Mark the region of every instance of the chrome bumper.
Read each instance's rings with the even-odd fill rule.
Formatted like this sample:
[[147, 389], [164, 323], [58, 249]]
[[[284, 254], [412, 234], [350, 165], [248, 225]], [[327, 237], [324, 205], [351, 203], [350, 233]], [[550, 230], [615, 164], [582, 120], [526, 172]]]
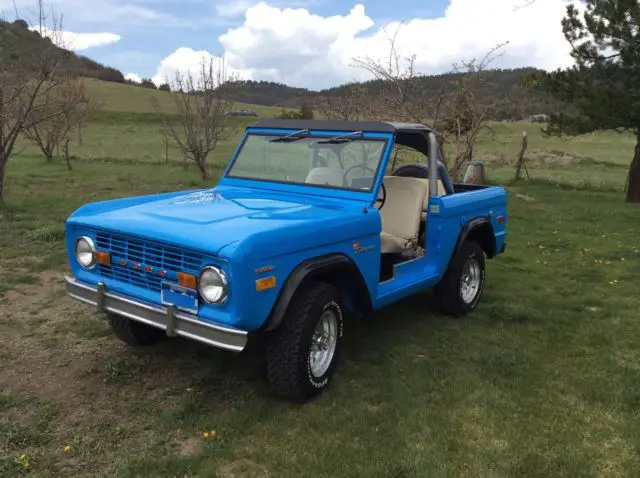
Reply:
[[99, 312], [109, 312], [165, 330], [167, 335], [172, 337], [179, 336], [198, 341], [222, 349], [239, 352], [245, 348], [248, 338], [247, 332], [205, 322], [193, 315], [177, 311], [173, 306], [163, 307], [141, 303], [111, 292], [107, 292], [103, 284], [99, 284], [95, 287], [79, 282], [73, 277], [65, 276], [66, 289], [69, 296], [82, 302], [95, 306]]

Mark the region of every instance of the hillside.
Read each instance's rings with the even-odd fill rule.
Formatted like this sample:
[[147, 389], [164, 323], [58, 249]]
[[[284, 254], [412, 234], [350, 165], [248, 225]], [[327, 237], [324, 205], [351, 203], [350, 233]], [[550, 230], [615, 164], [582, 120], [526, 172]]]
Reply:
[[[559, 107], [558, 103], [542, 92], [521, 86], [521, 76], [537, 72], [533, 67], [507, 70], [488, 70], [482, 73], [482, 87], [480, 93], [487, 101], [502, 98], [509, 100], [505, 105], [496, 110], [491, 120], [516, 120], [526, 118], [532, 115], [554, 111]], [[234, 83], [231, 90], [233, 99], [238, 102], [289, 108], [298, 108], [306, 102], [318, 107], [326, 97], [339, 98], [347, 94], [351, 85], [347, 84], [319, 91], [289, 87], [280, 83], [266, 82], [243, 81]], [[421, 77], [422, 87], [426, 94], [435, 97], [443, 85], [445, 93], [453, 88], [459, 74], [434, 75]], [[374, 101], [384, 87], [383, 81], [376, 80], [363, 83], [366, 92]]]
[[[121, 115], [113, 118], [125, 119], [123, 115], [135, 115], [138, 120], [148, 114], [150, 119], [157, 120], [157, 115], [153, 105], [156, 100], [165, 113], [174, 114], [177, 110], [169, 92], [136, 86], [128, 83], [121, 84], [90, 79], [86, 82], [88, 94], [101, 104], [101, 115]], [[249, 104], [238, 104], [237, 109], [250, 108], [254, 110], [262, 117], [272, 117], [280, 112], [281, 108]]]
[[266, 81], [237, 81], [230, 84], [226, 87], [233, 99], [240, 103], [254, 104], [268, 106], [283, 106], [292, 101], [296, 103], [293, 107], [299, 107], [305, 97], [311, 96], [314, 93], [304, 88], [291, 87], [281, 83], [270, 82]]
[[69, 72], [87, 77], [113, 82], [124, 82], [124, 76], [119, 70], [105, 66], [87, 57], [78, 55], [71, 51], [54, 46], [50, 39], [41, 37], [37, 31], [30, 30], [27, 23], [22, 20], [17, 20], [11, 23], [0, 20], [0, 64], [9, 65], [16, 63], [26, 66], [34, 64], [37, 59], [38, 52], [43, 51], [43, 47], [52, 48], [54, 53], [62, 55], [63, 60], [60, 70], [63, 74]]

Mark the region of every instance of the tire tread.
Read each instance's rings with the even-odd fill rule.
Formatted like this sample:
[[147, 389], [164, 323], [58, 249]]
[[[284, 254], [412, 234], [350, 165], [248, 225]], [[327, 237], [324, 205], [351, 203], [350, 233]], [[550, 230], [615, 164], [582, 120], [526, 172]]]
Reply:
[[306, 361], [308, 351], [303, 345], [305, 328], [310, 320], [314, 319], [311, 314], [318, 301], [324, 296], [336, 298], [338, 294], [336, 288], [330, 284], [322, 282], [313, 282], [297, 292], [285, 315], [285, 319], [279, 328], [274, 331], [266, 344], [266, 366], [267, 378], [276, 395], [294, 402], [301, 403], [307, 400], [319, 390], [312, 390], [308, 383], [299, 380], [300, 364]]
[[[481, 265], [484, 271], [484, 253], [480, 245], [474, 241], [466, 241], [455, 254], [444, 276], [436, 286], [434, 291], [437, 305], [440, 310], [446, 314], [456, 317], [462, 316], [468, 312], [459, 297], [460, 279], [461, 272], [468, 257], [475, 253], [481, 258]], [[484, 287], [484, 278], [481, 286]]]

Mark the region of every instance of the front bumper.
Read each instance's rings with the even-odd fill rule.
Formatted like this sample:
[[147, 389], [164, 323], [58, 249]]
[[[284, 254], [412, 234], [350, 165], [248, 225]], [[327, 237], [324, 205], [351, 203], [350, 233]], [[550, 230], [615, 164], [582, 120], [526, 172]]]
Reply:
[[180, 336], [201, 342], [222, 349], [239, 352], [245, 348], [248, 338], [247, 332], [209, 323], [198, 319], [195, 315], [177, 311], [173, 306], [165, 307], [139, 302], [115, 293], [107, 291], [102, 283], [95, 287], [81, 282], [72, 277], [65, 276], [66, 288], [68, 295], [77, 300], [97, 307], [99, 312], [108, 312], [155, 327], [165, 330], [168, 336]]

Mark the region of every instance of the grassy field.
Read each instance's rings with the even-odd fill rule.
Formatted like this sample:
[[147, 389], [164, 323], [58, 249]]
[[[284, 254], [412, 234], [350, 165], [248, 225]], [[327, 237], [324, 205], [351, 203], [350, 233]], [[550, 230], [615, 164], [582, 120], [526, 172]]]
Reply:
[[[101, 316], [65, 297], [62, 277], [66, 269], [63, 222], [70, 212], [87, 201], [206, 186], [193, 167], [183, 171], [177, 156], [165, 165], [156, 125], [146, 116], [129, 113], [124, 103], [88, 127], [83, 146], [75, 145], [72, 173], [59, 160], [48, 166], [28, 147], [10, 163], [6, 202], [0, 212], [0, 476], [148, 476], [261, 477], [292, 476], [415, 477], [430, 476], [544, 477], [637, 476], [640, 464], [640, 361], [637, 282], [640, 275], [640, 209], [623, 203], [622, 191], [632, 146], [630, 138], [608, 133], [569, 140], [544, 139], [533, 124], [498, 124], [480, 140], [476, 157], [486, 160], [490, 180], [506, 185], [509, 196], [508, 248], [505, 255], [488, 263], [486, 294], [476, 313], [459, 321], [435, 313], [428, 292], [381, 311], [370, 321], [349, 321], [345, 351], [333, 386], [315, 402], [297, 407], [271, 397], [262, 369], [259, 343], [237, 356], [181, 340], [171, 340], [144, 350], [132, 350], [114, 339]], [[510, 184], [522, 130], [530, 132], [530, 181]], [[222, 145], [212, 161], [212, 174], [217, 174], [233, 149], [235, 138]]]
[[[155, 112], [153, 105], [152, 100], [156, 100], [162, 108], [168, 112], [175, 111], [174, 103], [168, 92], [139, 87], [133, 87], [127, 84], [111, 83], [90, 79], [86, 80], [87, 93], [103, 106], [101, 110], [106, 112], [117, 113], [135, 114], [142, 115]], [[248, 107], [262, 116], [271, 116], [280, 112], [281, 108], [268, 107], [257, 105], [248, 105], [238, 104], [239, 108]]]

